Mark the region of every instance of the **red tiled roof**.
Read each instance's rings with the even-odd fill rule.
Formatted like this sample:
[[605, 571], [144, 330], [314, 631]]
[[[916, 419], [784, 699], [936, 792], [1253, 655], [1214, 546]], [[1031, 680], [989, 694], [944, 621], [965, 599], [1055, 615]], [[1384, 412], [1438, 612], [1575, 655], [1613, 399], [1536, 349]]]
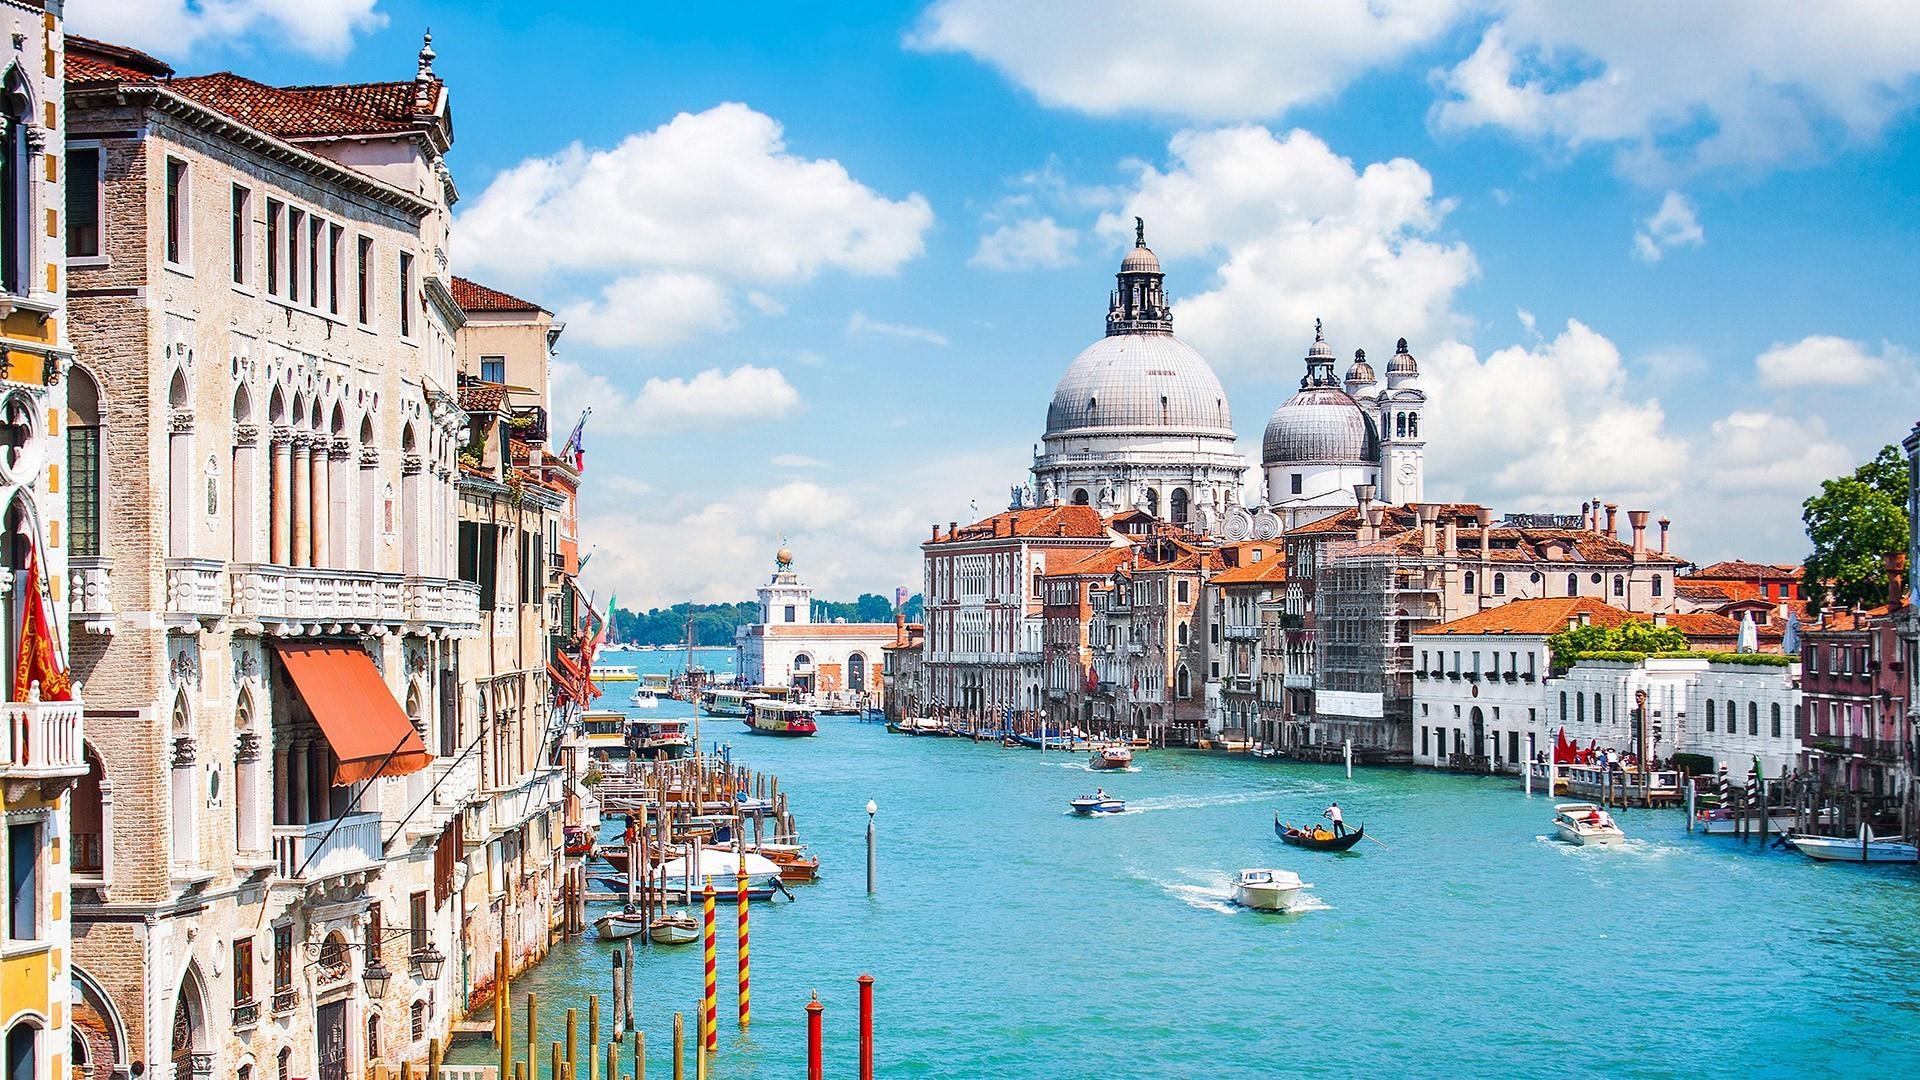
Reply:
[[[1644, 550], [1636, 556], [1631, 546], [1613, 537], [1583, 529], [1550, 529], [1495, 527], [1488, 530], [1492, 546], [1487, 553], [1487, 561], [1494, 564], [1602, 564], [1623, 565], [1635, 563], [1678, 565], [1683, 561], [1677, 557]], [[1407, 530], [1354, 548], [1343, 555], [1419, 555], [1424, 539], [1418, 530]], [[1480, 534], [1477, 528], [1458, 535], [1458, 558], [1477, 560], [1480, 555]]]
[[1739, 560], [1728, 560], [1709, 565], [1687, 575], [1689, 579], [1702, 580], [1756, 581], [1765, 580], [1798, 579], [1801, 575], [1801, 567], [1789, 564], [1760, 564]]
[[1062, 537], [1084, 539], [1105, 538], [1108, 534], [1107, 525], [1097, 510], [1087, 505], [1062, 505], [1005, 511], [970, 525], [961, 526], [931, 543], [943, 543], [1017, 537]]
[[1043, 575], [1050, 577], [1089, 576], [1107, 576], [1117, 571], [1135, 555], [1127, 548], [1108, 548], [1063, 561], [1057, 567], [1050, 561]]
[[1224, 570], [1210, 577], [1211, 584], [1230, 585], [1255, 584], [1266, 585], [1283, 583], [1287, 580], [1286, 561], [1283, 555], [1274, 555], [1257, 562], [1248, 563], [1241, 566]]
[[171, 77], [173, 70], [169, 65], [141, 51], [68, 33], [64, 38], [67, 52], [65, 78], [68, 83], [85, 83], [123, 81], [142, 82]]
[[1651, 616], [1630, 613], [1592, 597], [1540, 598], [1518, 600], [1418, 632], [1425, 635], [1492, 634], [1517, 634], [1549, 636], [1567, 628], [1570, 622], [1585, 614], [1590, 624], [1613, 627], [1638, 618], [1651, 620]]
[[1704, 640], [1721, 640], [1732, 641], [1737, 639], [1740, 625], [1738, 621], [1719, 614], [1708, 612], [1675, 613], [1667, 615], [1667, 625], [1678, 630], [1692, 642], [1697, 643]]
[[459, 387], [459, 397], [461, 409], [470, 413], [479, 412], [498, 412], [503, 410], [506, 396], [505, 386], [489, 383], [468, 383]]
[[510, 312], [546, 312], [541, 306], [455, 275], [452, 279], [451, 292], [456, 302], [463, 311], [472, 312], [487, 311]]

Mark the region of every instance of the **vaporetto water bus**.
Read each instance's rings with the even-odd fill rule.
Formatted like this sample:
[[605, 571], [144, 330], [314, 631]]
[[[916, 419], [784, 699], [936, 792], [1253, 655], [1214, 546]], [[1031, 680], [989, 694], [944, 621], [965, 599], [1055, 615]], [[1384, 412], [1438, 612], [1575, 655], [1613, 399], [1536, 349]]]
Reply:
[[752, 703], [761, 700], [768, 700], [766, 696], [754, 691], [717, 688], [709, 688], [701, 693], [700, 708], [703, 713], [710, 716], [745, 719], [750, 716]]

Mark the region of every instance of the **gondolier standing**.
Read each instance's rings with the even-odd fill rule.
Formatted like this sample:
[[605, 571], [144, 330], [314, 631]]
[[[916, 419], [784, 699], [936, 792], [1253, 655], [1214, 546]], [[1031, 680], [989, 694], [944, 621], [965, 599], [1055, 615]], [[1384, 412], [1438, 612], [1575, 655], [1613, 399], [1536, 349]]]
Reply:
[[1330, 805], [1323, 813], [1323, 817], [1330, 821], [1336, 836], [1344, 836], [1347, 831], [1344, 824], [1342, 813], [1336, 802]]

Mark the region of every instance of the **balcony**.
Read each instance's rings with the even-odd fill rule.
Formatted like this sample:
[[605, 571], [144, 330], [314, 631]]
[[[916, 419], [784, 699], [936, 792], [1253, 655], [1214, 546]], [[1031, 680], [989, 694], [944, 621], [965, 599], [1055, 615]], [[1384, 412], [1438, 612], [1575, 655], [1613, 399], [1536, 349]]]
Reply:
[[239, 1029], [252, 1027], [257, 1024], [259, 1017], [259, 1002], [249, 1000], [234, 1005], [232, 1009], [233, 1027]]
[[374, 813], [354, 813], [341, 818], [296, 825], [276, 825], [273, 829], [273, 851], [277, 876], [286, 881], [312, 882], [343, 875], [368, 872], [379, 868], [382, 863], [381, 816]]
[[1256, 625], [1241, 625], [1227, 624], [1224, 629], [1224, 635], [1229, 640], [1257, 640], [1260, 634], [1260, 627]]
[[405, 579], [405, 609], [408, 620], [415, 623], [464, 631], [477, 631], [480, 624], [479, 586], [474, 583], [453, 579], [414, 576]]
[[1285, 689], [1294, 690], [1311, 690], [1314, 684], [1312, 675], [1306, 674], [1288, 673], [1283, 676], [1282, 684]]
[[0, 780], [61, 780], [83, 776], [87, 768], [82, 753], [82, 706], [76, 702], [50, 702], [31, 701], [0, 703], [0, 716], [4, 717], [5, 731], [0, 734]]
[[224, 562], [213, 559], [178, 558], [165, 560], [166, 574], [165, 614], [168, 625], [175, 628], [195, 628], [220, 621], [230, 614], [227, 593], [222, 579]]
[[396, 626], [406, 620], [402, 602], [402, 580], [399, 575], [368, 572], [237, 563], [232, 565], [232, 616], [246, 623], [276, 625], [293, 624], [310, 632], [366, 629], [382, 624]]
[[113, 608], [111, 602], [111, 559], [101, 556], [70, 556], [69, 563], [71, 582], [70, 618], [88, 633], [109, 634], [113, 632]]

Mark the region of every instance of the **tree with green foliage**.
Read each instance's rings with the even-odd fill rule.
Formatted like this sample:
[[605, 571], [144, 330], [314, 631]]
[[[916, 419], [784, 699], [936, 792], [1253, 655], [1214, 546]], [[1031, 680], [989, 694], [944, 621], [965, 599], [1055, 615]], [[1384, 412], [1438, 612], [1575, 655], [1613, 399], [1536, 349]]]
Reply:
[[1909, 524], [1906, 506], [1908, 482], [1906, 464], [1894, 446], [1888, 445], [1850, 475], [1824, 481], [1819, 492], [1803, 502], [1803, 521], [1814, 551], [1804, 561], [1802, 591], [1810, 612], [1817, 614], [1828, 607], [1875, 606], [1885, 601], [1889, 586], [1884, 556], [1903, 552], [1907, 547]]
[[[757, 602], [746, 601], [722, 604], [680, 604], [638, 612], [619, 607], [613, 612], [610, 636], [621, 643], [676, 646], [686, 643], [688, 619], [692, 619], [695, 641], [698, 646], [733, 646], [736, 627], [758, 621], [759, 613]], [[817, 623], [844, 620], [848, 622], [885, 623], [894, 619], [891, 599], [874, 593], [861, 594], [854, 602], [815, 601], [812, 617]], [[909, 621], [917, 621], [924, 599], [917, 593], [904, 606]]]
[[1679, 630], [1644, 620], [1632, 620], [1612, 627], [1595, 624], [1572, 626], [1549, 637], [1547, 643], [1556, 666], [1565, 667], [1582, 654], [1612, 652], [1628, 652], [1644, 654], [1683, 651], [1689, 648], [1689, 642]]

